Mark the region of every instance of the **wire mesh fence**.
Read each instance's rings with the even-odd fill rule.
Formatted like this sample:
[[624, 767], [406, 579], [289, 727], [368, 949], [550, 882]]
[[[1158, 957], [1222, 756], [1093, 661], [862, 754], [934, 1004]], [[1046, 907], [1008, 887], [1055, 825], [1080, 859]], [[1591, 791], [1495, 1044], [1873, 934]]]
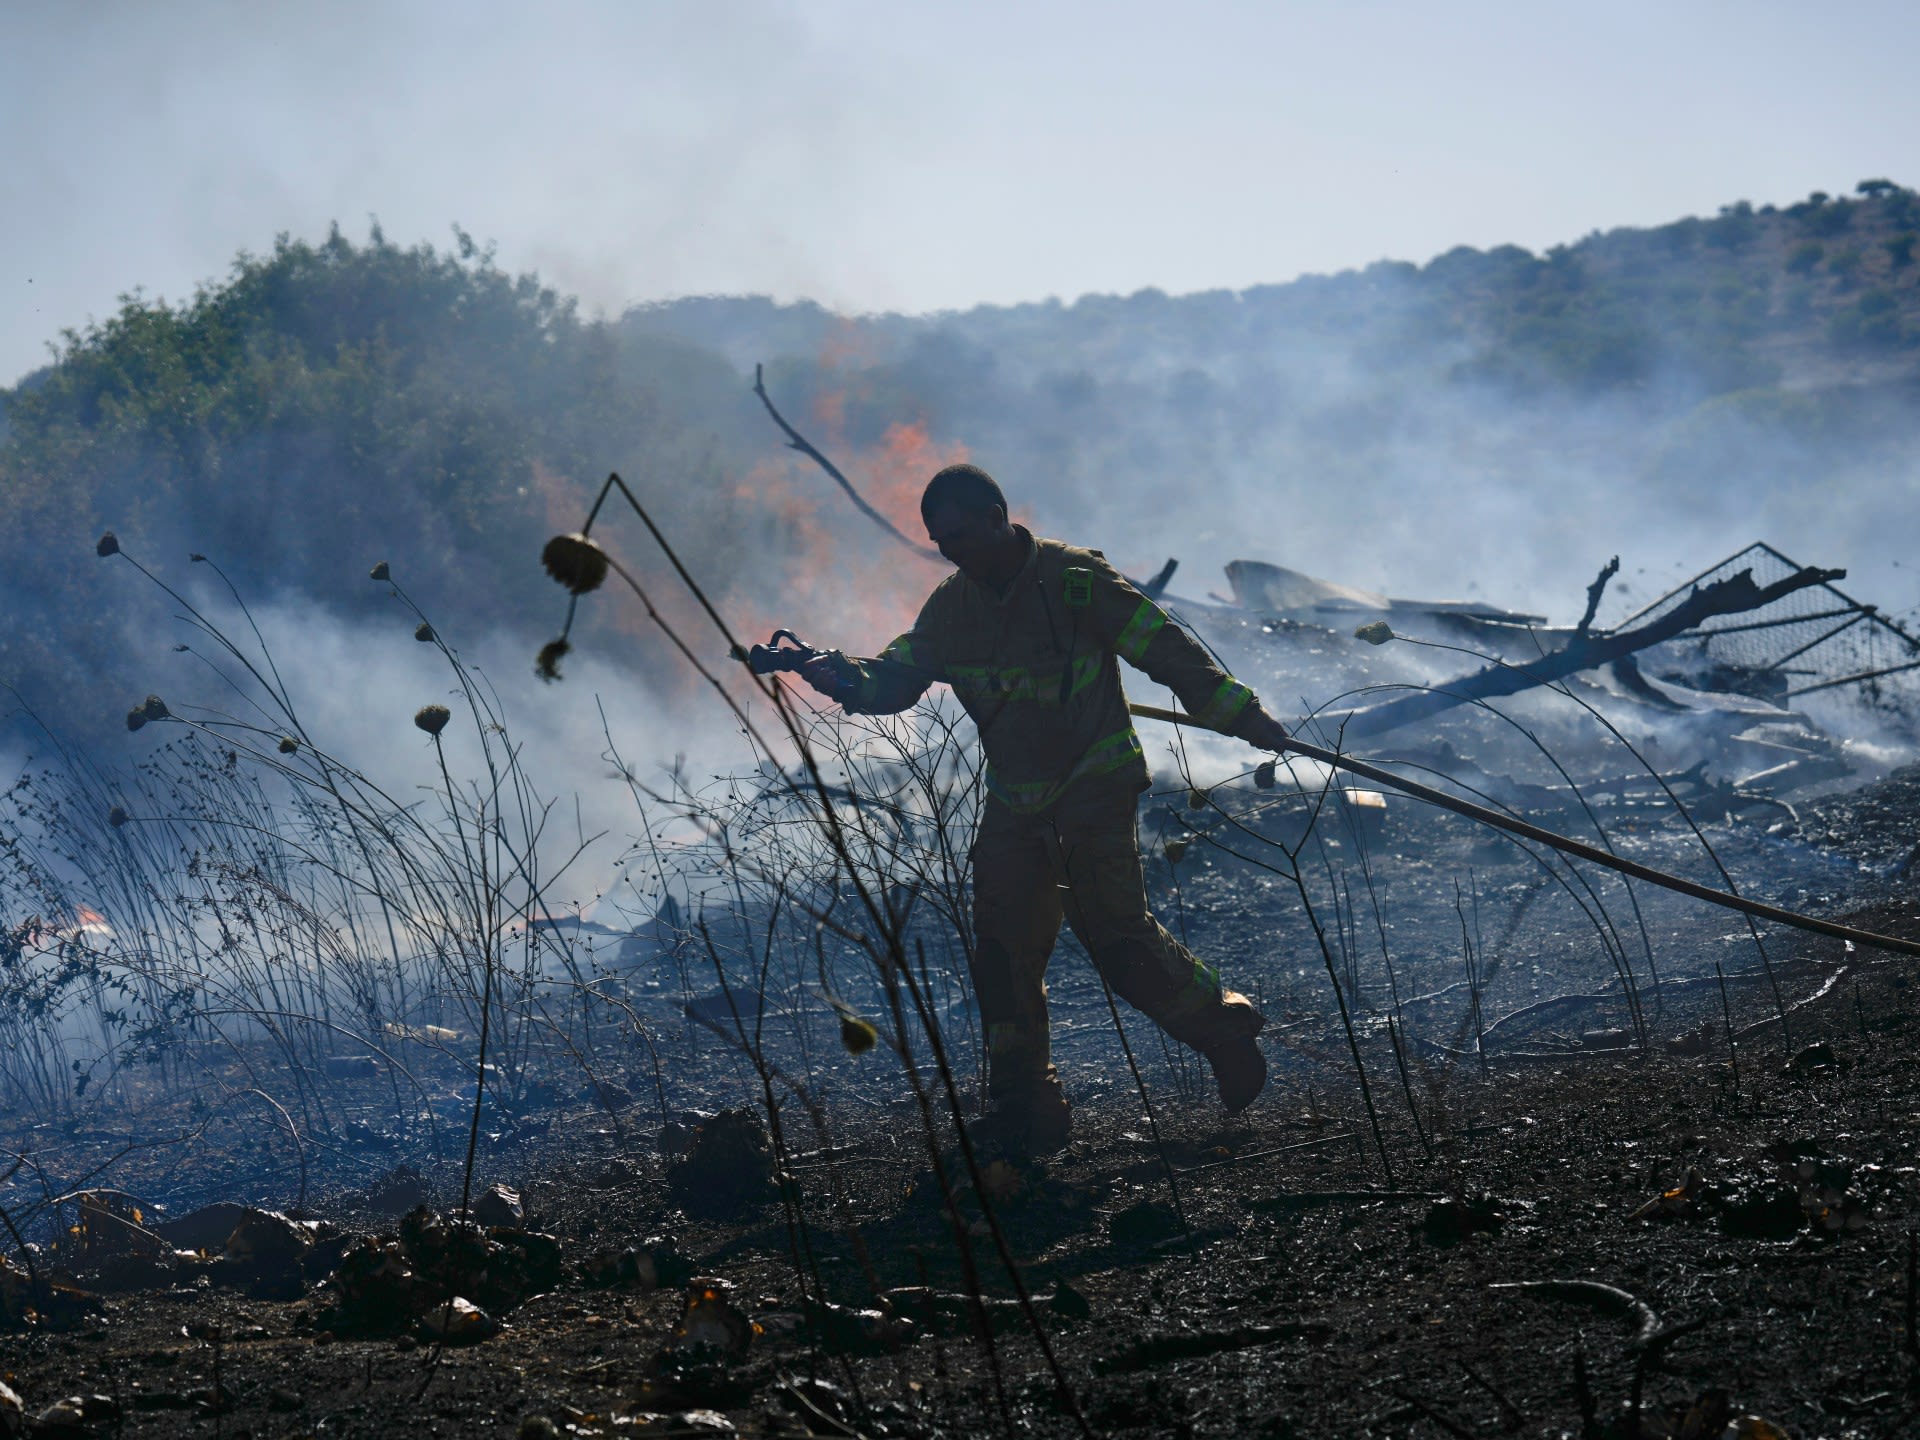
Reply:
[[[1827, 582], [1797, 590], [1758, 610], [1720, 619], [1656, 648], [1642, 662], [1650, 673], [1698, 687], [1733, 692], [1783, 704], [1810, 693], [1912, 728], [1920, 714], [1920, 639], [1892, 618]], [[1763, 588], [1803, 568], [1772, 545], [1756, 541], [1616, 623], [1618, 630], [1646, 625], [1685, 601], [1694, 590], [1750, 570], [1755, 584]]]

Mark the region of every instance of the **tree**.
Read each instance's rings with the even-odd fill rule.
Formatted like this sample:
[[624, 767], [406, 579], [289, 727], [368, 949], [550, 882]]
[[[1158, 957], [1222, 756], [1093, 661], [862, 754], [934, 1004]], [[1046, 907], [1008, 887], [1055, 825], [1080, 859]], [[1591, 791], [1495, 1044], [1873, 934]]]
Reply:
[[1883, 348], [1900, 344], [1904, 334], [1898, 313], [1897, 299], [1884, 290], [1869, 290], [1851, 306], [1835, 315], [1829, 325], [1829, 338], [1840, 347]]
[[1790, 273], [1800, 275], [1808, 274], [1817, 267], [1824, 255], [1824, 248], [1819, 242], [1807, 241], [1796, 247], [1789, 255], [1785, 263], [1786, 270]]
[[1751, 204], [1744, 200], [1722, 208], [1718, 217], [1706, 225], [1706, 234], [1708, 243], [1719, 248], [1730, 250], [1739, 249], [1751, 240], [1757, 231], [1757, 225]]
[[1870, 199], [1877, 199], [1901, 188], [1892, 181], [1882, 178], [1860, 180], [1855, 187], [1857, 194]]
[[1811, 234], [1829, 236], [1837, 234], [1847, 229], [1851, 223], [1856, 203], [1843, 199], [1816, 207], [1806, 218], [1806, 228]]

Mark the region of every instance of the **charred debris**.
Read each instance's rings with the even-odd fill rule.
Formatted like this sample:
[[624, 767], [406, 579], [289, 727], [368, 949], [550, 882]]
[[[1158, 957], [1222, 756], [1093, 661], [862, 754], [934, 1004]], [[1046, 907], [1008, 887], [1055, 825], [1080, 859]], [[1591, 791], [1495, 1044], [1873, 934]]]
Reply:
[[1230, 594], [1187, 600], [1169, 590], [1174, 561], [1141, 587], [1179, 614], [1275, 695], [1335, 695], [1311, 717], [1317, 732], [1380, 759], [1443, 775], [1529, 811], [1551, 815], [1577, 805], [1571, 780], [1540, 781], [1502, 763], [1514, 755], [1458, 713], [1496, 701], [1570, 697], [1605, 714], [1619, 731], [1651, 742], [1661, 763], [1650, 770], [1615, 747], [1612, 761], [1571, 735], [1556, 737], [1555, 752], [1602, 807], [1630, 807], [1668, 788], [1702, 819], [1751, 812], [1777, 824], [1798, 825], [1793, 799], [1870, 778], [1909, 751], [1920, 734], [1920, 639], [1895, 619], [1839, 588], [1846, 571], [1804, 566], [1767, 542], [1754, 542], [1608, 625], [1595, 623], [1620, 560], [1609, 561], [1589, 587], [1583, 616], [1572, 625], [1482, 602], [1392, 597], [1256, 560], [1236, 560], [1225, 568]]

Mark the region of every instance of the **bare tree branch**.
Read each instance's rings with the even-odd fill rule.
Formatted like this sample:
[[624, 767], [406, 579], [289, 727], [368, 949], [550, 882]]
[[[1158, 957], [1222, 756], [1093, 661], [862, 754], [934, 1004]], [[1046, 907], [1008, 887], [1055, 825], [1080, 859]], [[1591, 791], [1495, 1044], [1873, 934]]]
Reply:
[[1522, 666], [1498, 665], [1405, 697], [1354, 710], [1341, 718], [1349, 739], [1375, 735], [1477, 700], [1516, 693], [1608, 663], [1684, 633], [1715, 616], [1756, 610], [1798, 590], [1844, 577], [1845, 571], [1808, 567], [1765, 587], [1756, 586], [1749, 569], [1695, 591], [1684, 601], [1642, 627], [1599, 635], [1578, 631], [1562, 649]]
[[787, 446], [811, 458], [842, 488], [858, 509], [904, 546], [921, 557], [939, 563], [946, 563], [937, 551], [917, 543], [897, 529], [890, 521], [863, 498], [841, 471], [786, 420], [771, 401], [763, 382], [763, 366], [756, 363], [754, 391], [771, 417], [787, 437]]

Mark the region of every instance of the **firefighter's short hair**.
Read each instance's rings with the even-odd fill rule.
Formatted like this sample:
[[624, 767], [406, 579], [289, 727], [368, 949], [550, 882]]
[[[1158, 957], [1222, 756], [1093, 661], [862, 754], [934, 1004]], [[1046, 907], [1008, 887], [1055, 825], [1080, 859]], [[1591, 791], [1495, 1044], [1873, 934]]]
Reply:
[[953, 507], [969, 513], [982, 513], [997, 506], [1005, 513], [1008, 507], [1005, 496], [998, 483], [983, 469], [968, 462], [945, 467], [934, 475], [925, 488], [921, 501], [922, 519], [929, 518], [938, 507]]

